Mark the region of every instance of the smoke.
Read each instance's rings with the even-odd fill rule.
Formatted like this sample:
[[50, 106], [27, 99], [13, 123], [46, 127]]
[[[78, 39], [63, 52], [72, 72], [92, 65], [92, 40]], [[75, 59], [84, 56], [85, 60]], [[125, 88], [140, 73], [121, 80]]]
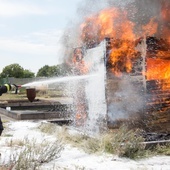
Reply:
[[[108, 118], [109, 122], [113, 122], [117, 120], [132, 118], [133, 119], [138, 118], [141, 114], [143, 110], [144, 105], [144, 101], [143, 94], [139, 91], [143, 89], [142, 88], [132, 83], [134, 83], [133, 80], [131, 80], [130, 76], [124, 75], [122, 78], [117, 80], [117, 86], [115, 82], [110, 84], [112, 85], [110, 87], [108, 86], [107, 100], [108, 102]], [[115, 89], [113, 89], [113, 86], [115, 86]]]
[[107, 7], [107, 2], [103, 2], [103, 0], [92, 0], [94, 1], [88, 0], [84, 1], [82, 0], [82, 1], [77, 8], [77, 15], [74, 19], [69, 21], [63, 35], [62, 39], [62, 43], [65, 48], [65, 56], [64, 60], [66, 60], [72, 56], [72, 54], [73, 48], [79, 47], [84, 45], [83, 44], [80, 38], [81, 34], [80, 25], [84, 22], [86, 18], [97, 13], [101, 10]]
[[[135, 0], [131, 2], [125, 7], [128, 12], [128, 16], [130, 20], [134, 23], [135, 23], [135, 28], [134, 32], [137, 34], [139, 34], [141, 32], [142, 28], [143, 25], [147, 25], [150, 21], [152, 19], [154, 19], [155, 23], [158, 23], [158, 28], [156, 34], [155, 32], [155, 36], [163, 38], [165, 38], [165, 34], [167, 33], [167, 27], [168, 29], [170, 28], [169, 24], [168, 24], [170, 20], [169, 17], [170, 12], [169, 11], [170, 5], [170, 1], [164, 0]], [[168, 21], [167, 19], [168, 17]]]
[[155, 17], [159, 17], [160, 9], [160, 0], [137, 0], [133, 2], [128, 4], [126, 7], [126, 9], [130, 12], [128, 12], [130, 19], [136, 23], [143, 24], [141, 25], [147, 24], [150, 19], [151, 18]]

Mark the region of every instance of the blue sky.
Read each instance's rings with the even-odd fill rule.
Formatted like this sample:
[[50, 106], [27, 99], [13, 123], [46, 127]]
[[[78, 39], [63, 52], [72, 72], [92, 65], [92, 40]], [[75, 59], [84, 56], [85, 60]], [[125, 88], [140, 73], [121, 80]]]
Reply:
[[67, 25], [70, 20], [74, 20], [76, 17], [76, 12], [78, 5], [82, 0], [0, 0], [0, 59], [1, 57], [0, 66], [0, 73], [4, 67], [11, 64], [16, 63], [20, 65], [25, 69], [27, 69], [35, 73], [42, 67], [45, 65], [56, 65], [61, 62], [62, 54], [62, 47], [59, 41], [61, 36]]

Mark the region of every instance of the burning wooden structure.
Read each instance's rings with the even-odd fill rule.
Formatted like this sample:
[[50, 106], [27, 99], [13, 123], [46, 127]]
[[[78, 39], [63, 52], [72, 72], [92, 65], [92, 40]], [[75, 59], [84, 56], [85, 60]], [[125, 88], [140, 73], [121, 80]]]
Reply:
[[[125, 123], [132, 127], [138, 127], [143, 129], [149, 132], [161, 132], [170, 133], [170, 84], [169, 80], [170, 72], [169, 68], [170, 64], [170, 57], [169, 52], [170, 48], [170, 44], [167, 40], [163, 39], [159, 39], [155, 37], [148, 36], [138, 39], [134, 41], [117, 39], [111, 38], [106, 38], [102, 43], [98, 44], [94, 44], [86, 49], [87, 53], [84, 57], [84, 61], [87, 61], [87, 57], [89, 63], [92, 57], [99, 57], [99, 54], [104, 56], [99, 58], [102, 60], [105, 67], [106, 73], [106, 82], [105, 91], [107, 110], [107, 123], [108, 127], [112, 128], [116, 128], [123, 123]], [[101, 65], [102, 67], [102, 62], [99, 62]], [[91, 63], [92, 65], [97, 63]], [[96, 51], [95, 53], [91, 51]]]
[[[106, 89], [107, 121], [109, 128], [114, 128], [119, 126], [123, 123], [127, 123], [129, 126], [136, 127], [140, 127], [144, 129], [149, 132], [163, 132], [170, 133], [170, 84], [169, 80], [170, 72], [169, 68], [170, 64], [170, 57], [169, 53], [170, 47], [170, 43], [166, 40], [148, 36], [133, 41], [110, 38], [106, 38], [104, 43], [105, 53], [103, 57], [104, 59], [106, 74]], [[87, 51], [90, 50], [99, 48], [99, 45], [93, 44], [93, 47], [87, 48]]]
[[[146, 2], [137, 0], [123, 6], [111, 6], [99, 11], [93, 15], [87, 17], [80, 27], [80, 36], [78, 42], [82, 43], [88, 51], [98, 47], [101, 43], [105, 41], [104, 58], [106, 73], [106, 92], [107, 114], [107, 121], [109, 126], [115, 127], [124, 122], [130, 122], [131, 125], [144, 128], [146, 131], [153, 132], [163, 132], [170, 133], [170, 51], [170, 29], [169, 25], [170, 21], [169, 17], [170, 1], [158, 1], [154, 2], [150, 0]], [[153, 9], [148, 11], [143, 7], [147, 4], [152, 5]]]
[[[147, 131], [154, 132], [170, 132], [170, 84], [169, 79], [170, 54], [169, 56], [170, 45], [168, 41], [154, 37], [145, 37], [133, 42], [134, 46], [130, 46], [134, 47], [130, 52], [131, 57], [129, 62], [127, 56], [129, 51], [119, 51], [119, 60], [114, 60], [113, 65], [111, 61], [109, 50], [115, 48], [115, 51], [118, 52], [115, 47], [119, 48], [119, 44], [122, 44], [121, 40], [107, 39], [107, 53], [106, 57], [108, 62], [106, 63], [107, 71], [107, 79], [106, 96], [109, 109], [108, 112], [118, 112], [116, 113], [112, 113], [108, 120], [111, 127], [123, 122], [129, 122], [135, 126], [139, 126], [143, 128]], [[116, 117], [116, 121], [110, 121], [109, 119], [112, 117]], [[114, 114], [120, 114], [120, 109], [123, 115], [121, 116]], [[122, 83], [126, 82], [124, 88]], [[125, 60], [120, 60], [122, 56]], [[126, 78], [124, 78], [123, 74], [126, 74]], [[129, 93], [125, 91], [130, 89]], [[122, 90], [120, 86], [125, 89]], [[131, 44], [132, 42], [127, 42]]]

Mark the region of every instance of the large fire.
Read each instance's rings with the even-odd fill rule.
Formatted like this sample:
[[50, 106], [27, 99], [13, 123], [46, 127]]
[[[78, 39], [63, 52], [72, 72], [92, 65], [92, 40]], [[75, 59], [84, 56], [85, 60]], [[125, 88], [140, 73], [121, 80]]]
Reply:
[[83, 42], [88, 43], [96, 43], [101, 42], [104, 38], [108, 37], [129, 40], [134, 40], [135, 38], [135, 34], [133, 33], [134, 23], [128, 20], [127, 13], [127, 12], [120, 10], [116, 8], [109, 8], [111, 9], [106, 9], [102, 11], [98, 14], [94, 16], [92, 16], [86, 19], [86, 21], [81, 25], [82, 33], [81, 38]]
[[[170, 6], [164, 1], [160, 9], [161, 11], [160, 15], [150, 19], [148, 22], [143, 25], [139, 25], [139, 23], [133, 22], [129, 19], [128, 15], [128, 11], [124, 9], [115, 8], [115, 7], [102, 10], [98, 14], [88, 17], [85, 22], [81, 26], [81, 41], [89, 47], [92, 47], [99, 43], [106, 38], [110, 38], [112, 39], [109, 51], [109, 57], [108, 61], [111, 69], [116, 76], [119, 76], [123, 73], [131, 73], [133, 65], [133, 60], [139, 57], [139, 52], [135, 49], [136, 44], [136, 40], [142, 38], [143, 39], [147, 39], [147, 37], [157, 37], [157, 43], [153, 42], [155, 47], [146, 50], [147, 61], [147, 67], [146, 72], [142, 73], [146, 76], [147, 80], [153, 80], [153, 79], [170, 81], [170, 26], [169, 28], [170, 17], [169, 19], [170, 14], [169, 10]], [[161, 40], [164, 39], [164, 41]]]

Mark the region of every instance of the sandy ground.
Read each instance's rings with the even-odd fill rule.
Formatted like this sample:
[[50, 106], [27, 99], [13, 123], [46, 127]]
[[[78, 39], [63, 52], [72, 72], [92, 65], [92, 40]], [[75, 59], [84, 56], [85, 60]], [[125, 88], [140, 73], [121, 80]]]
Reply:
[[[72, 147], [69, 145], [65, 145], [60, 158], [52, 161], [46, 164], [42, 164], [41, 170], [59, 170], [57, 169], [67, 170], [112, 170], [110, 169], [121, 170], [170, 170], [170, 156], [156, 156], [149, 158], [135, 161], [130, 159], [124, 158], [120, 158], [115, 155], [108, 154], [104, 153], [98, 154], [88, 154], [78, 148]], [[1, 156], [0, 161], [1, 165], [4, 161], [8, 161], [9, 156], [11, 151], [11, 149], [7, 144], [9, 140], [23, 139], [26, 137], [30, 139], [37, 139], [37, 141], [41, 141], [45, 139], [52, 140], [55, 136], [42, 133], [38, 128], [42, 121], [15, 121], [9, 120], [3, 124], [5, 124], [6, 129], [1, 137], [0, 142], [0, 150]]]

